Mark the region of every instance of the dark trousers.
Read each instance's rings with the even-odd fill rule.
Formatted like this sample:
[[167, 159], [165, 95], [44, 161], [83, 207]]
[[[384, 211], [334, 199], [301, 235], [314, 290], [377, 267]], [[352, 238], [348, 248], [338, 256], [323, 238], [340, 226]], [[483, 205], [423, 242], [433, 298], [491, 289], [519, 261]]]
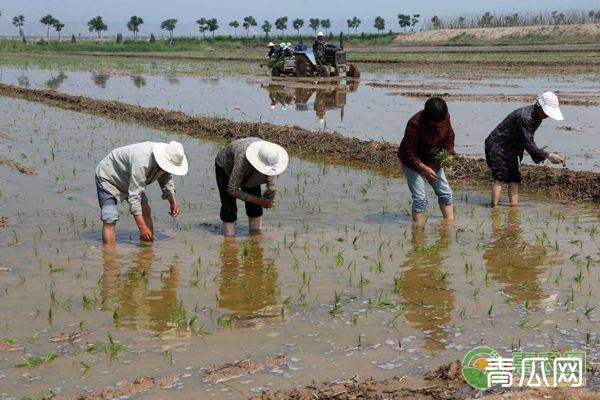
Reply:
[[[215, 164], [215, 171], [218, 189], [221, 201], [220, 217], [223, 222], [235, 222], [237, 219], [237, 209], [236, 198], [228, 193], [229, 176], [219, 165]], [[250, 218], [261, 217], [263, 214], [263, 210], [261, 206], [249, 202], [245, 202], [246, 215]], [[261, 197], [261, 188], [260, 185], [255, 187], [242, 189], [245, 192], [256, 197]]]

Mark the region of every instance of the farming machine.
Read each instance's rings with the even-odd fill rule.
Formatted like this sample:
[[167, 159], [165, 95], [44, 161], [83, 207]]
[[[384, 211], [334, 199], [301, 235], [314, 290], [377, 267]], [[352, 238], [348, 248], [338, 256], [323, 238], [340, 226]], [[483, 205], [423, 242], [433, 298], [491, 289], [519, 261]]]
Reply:
[[357, 67], [353, 64], [347, 63], [346, 52], [343, 48], [343, 43], [339, 47], [329, 44], [324, 48], [324, 58], [323, 63], [319, 64], [313, 51], [304, 44], [300, 44], [294, 47], [293, 51], [277, 58], [272, 59], [269, 65], [271, 68], [272, 76], [322, 77], [340, 77], [343, 73], [347, 77], [357, 78], [361, 76]]

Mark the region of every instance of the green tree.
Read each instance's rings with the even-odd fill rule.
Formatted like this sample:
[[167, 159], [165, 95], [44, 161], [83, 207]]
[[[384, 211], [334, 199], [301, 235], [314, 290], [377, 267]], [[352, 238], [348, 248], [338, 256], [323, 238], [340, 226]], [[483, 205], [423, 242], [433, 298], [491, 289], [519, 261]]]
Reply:
[[348, 29], [353, 28], [355, 29], [355, 33], [357, 33], [358, 28], [362, 22], [360, 19], [355, 16], [350, 19], [347, 20]]
[[208, 29], [209, 28], [208, 24], [208, 20], [205, 18], [203, 17], [195, 21], [198, 25], [199, 31], [202, 33], [203, 37], [204, 39], [205, 37], [205, 33]]
[[243, 21], [244, 21], [242, 25], [247, 32], [247, 37], [249, 37], [249, 32], [251, 27], [253, 27], [257, 26], [257, 23], [253, 16], [249, 16], [245, 17]]
[[411, 20], [410, 15], [400, 14], [398, 16], [398, 23], [401, 29], [402, 28], [405, 32], [406, 30], [406, 28], [410, 26]]
[[309, 21], [309, 25], [310, 27], [316, 35], [316, 33], [317, 31], [320, 26], [320, 19], [316, 18], [310, 18]]
[[280, 17], [275, 20], [275, 26], [277, 30], [281, 31], [282, 36], [284, 36], [284, 31], [287, 29], [288, 17]]
[[237, 29], [240, 25], [238, 21], [236, 20], [229, 22], [229, 26], [233, 28], [234, 30], [234, 36], [237, 36]]
[[211, 33], [213, 38], [214, 38], [215, 32], [219, 28], [218, 21], [216, 18], [211, 18], [207, 20], [208, 29]]
[[269, 32], [270, 32], [272, 28], [272, 24], [267, 20], [265, 20], [261, 27], [261, 28], [265, 34], [265, 37], [268, 38], [269, 36]]
[[65, 24], [60, 22], [59, 20], [55, 20], [53, 24], [53, 28], [54, 28], [58, 35], [59, 39], [61, 38], [61, 33], [62, 29], [65, 27]]
[[40, 19], [40, 23], [41, 23], [47, 27], [47, 38], [49, 38], [49, 33], [50, 29], [53, 25], [56, 20], [52, 15], [48, 14], [49, 15], [46, 15]]
[[377, 16], [374, 21], [374, 28], [376, 28], [379, 33], [384, 30], [385, 30], [385, 21], [383, 17], [379, 16]]
[[155, 36], [152, 32], [149, 38], [149, 43], [155, 43], [156, 39], [155, 40]]
[[486, 12], [479, 20], [479, 26], [484, 27], [491, 27], [493, 23], [494, 17], [490, 12]]
[[321, 22], [321, 26], [324, 30], [325, 29], [327, 35], [329, 32], [330, 27], [331, 29], [331, 23], [330, 19], [322, 19]]
[[18, 29], [19, 33], [19, 35], [24, 36], [23, 34], [22, 27], [24, 26], [25, 20], [23, 15], [21, 15], [13, 17], [12, 24]]
[[413, 31], [414, 32], [416, 24], [419, 22], [420, 14], [413, 14], [412, 18], [410, 20], [411, 31]]
[[139, 26], [143, 24], [144, 24], [144, 19], [140, 17], [135, 15], [131, 16], [129, 22], [127, 23], [127, 27], [129, 31], [133, 32], [134, 38], [135, 39], [137, 39], [137, 35], [139, 31]]
[[88, 28], [90, 32], [96, 32], [98, 36], [99, 40], [101, 37], [101, 33], [108, 30], [107, 26], [104, 22], [102, 17], [100, 16], [96, 16], [88, 21], [87, 24]]
[[299, 31], [304, 25], [304, 20], [300, 18], [296, 18], [292, 23], [293, 27], [297, 32], [298, 35], [300, 35]]
[[431, 22], [433, 26], [434, 29], [441, 29], [442, 25], [442, 22], [440, 18], [436, 15], [431, 18]]
[[176, 19], [168, 19], [161, 22], [160, 28], [169, 32], [169, 43], [172, 44], [173, 38], [173, 31], [175, 30], [178, 20]]

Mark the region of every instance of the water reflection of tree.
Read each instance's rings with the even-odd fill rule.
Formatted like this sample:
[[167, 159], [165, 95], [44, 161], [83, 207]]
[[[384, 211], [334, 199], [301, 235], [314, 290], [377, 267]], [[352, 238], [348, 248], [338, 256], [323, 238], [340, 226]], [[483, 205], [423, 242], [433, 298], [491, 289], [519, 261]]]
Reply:
[[277, 289], [278, 275], [273, 258], [264, 258], [264, 252], [260, 238], [251, 238], [241, 245], [235, 240], [224, 240], [220, 251], [221, 263], [221, 273], [219, 287], [218, 307], [232, 311], [232, 316], [236, 319], [250, 319], [266, 317], [266, 309], [277, 304]]
[[445, 262], [448, 256], [450, 226], [440, 225], [436, 232], [437, 238], [434, 243], [428, 244], [426, 231], [419, 229], [412, 229], [412, 248], [406, 255], [406, 259], [402, 266], [410, 269], [403, 273], [403, 278], [400, 282], [398, 289], [403, 299], [408, 303], [409, 307], [404, 316], [416, 328], [424, 332], [425, 336], [425, 348], [430, 351], [437, 351], [445, 349], [445, 341], [448, 335], [446, 327], [452, 320], [452, 313], [454, 309], [454, 295], [449, 282], [450, 277], [445, 270]]
[[136, 88], [140, 88], [144, 86], [146, 86], [147, 82], [145, 78], [143, 76], [139, 75], [130, 76], [133, 83]]
[[47, 80], [45, 84], [48, 88], [55, 90], [59, 88], [60, 86], [68, 77], [63, 71], [60, 71], [56, 77], [55, 77], [51, 75], [51, 79]]
[[178, 307], [177, 290], [179, 279], [179, 266], [173, 263], [168, 270], [161, 273], [159, 288], [151, 288], [151, 277], [154, 258], [153, 246], [145, 245], [140, 247], [131, 260], [116, 253], [115, 248], [106, 248], [104, 252], [104, 267], [101, 279], [101, 296], [104, 310], [112, 311], [118, 307], [121, 327], [132, 329], [149, 329], [155, 331], [164, 331], [170, 328], [168, 324]]
[[180, 83], [180, 79], [175, 76], [165, 76], [166, 81], [171, 85], [179, 85]]
[[92, 73], [92, 80], [96, 86], [103, 88], [106, 88], [107, 82], [110, 77], [108, 74], [102, 74]]
[[26, 87], [30, 87], [30, 82], [28, 77], [23, 75], [17, 78], [17, 82], [19, 86]]
[[492, 240], [483, 255], [490, 277], [495, 281], [506, 284], [503, 291], [515, 301], [522, 302], [528, 299], [532, 301], [541, 299], [544, 295], [543, 291], [538, 282], [538, 277], [543, 272], [540, 268], [545, 251], [542, 245], [526, 243], [523, 239], [519, 210], [515, 208], [510, 208], [505, 211], [494, 210], [492, 216]]

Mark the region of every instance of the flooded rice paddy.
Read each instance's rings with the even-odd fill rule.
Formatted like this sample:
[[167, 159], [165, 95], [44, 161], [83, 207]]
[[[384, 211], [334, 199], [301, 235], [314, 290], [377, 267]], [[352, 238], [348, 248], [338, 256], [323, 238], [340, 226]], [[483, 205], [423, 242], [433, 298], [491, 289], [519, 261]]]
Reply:
[[[600, 210], [597, 205], [565, 206], [544, 198], [523, 196], [521, 208], [487, 209], [488, 194], [456, 187], [456, 226], [444, 225], [433, 203], [425, 232], [411, 229], [409, 195], [405, 181], [350, 168], [313, 163], [294, 158], [281, 180], [277, 207], [266, 213], [266, 235], [249, 238], [242, 212], [236, 240], [225, 240], [219, 235], [218, 198], [213, 172], [217, 144], [18, 100], [0, 98], [0, 159], [12, 160], [38, 172], [29, 176], [0, 164], [0, 214], [9, 217], [0, 228], [0, 399], [57, 394], [67, 397], [88, 390], [99, 390], [136, 376], [179, 377], [170, 389], [153, 388], [148, 397], [238, 399], [272, 388], [288, 388], [318, 380], [349, 379], [355, 375], [384, 377], [424, 372], [434, 366], [463, 357], [466, 351], [482, 342], [504, 353], [518, 347], [531, 351], [588, 349], [592, 363], [598, 359], [598, 291], [600, 287]], [[140, 245], [134, 223], [124, 206], [118, 228], [119, 245], [113, 250], [102, 248], [93, 173], [96, 163], [115, 146], [146, 140], [165, 141], [175, 139], [184, 143], [191, 164], [190, 175], [175, 180], [183, 214], [176, 219], [170, 218], [157, 186], [148, 190], [158, 238], [152, 245]], [[263, 367], [255, 374], [229, 379], [206, 379], [208, 367], [250, 358]], [[247, 84], [261, 96], [269, 97], [259, 83]], [[132, 83], [130, 76], [107, 81]], [[285, 362], [268, 362], [278, 355], [285, 356]], [[137, 93], [130, 87], [122, 93]]]
[[486, 136], [512, 110], [532, 102], [535, 94], [547, 90], [557, 91], [567, 103], [562, 107], [567, 119], [563, 122], [545, 121], [537, 135], [537, 143], [565, 156], [570, 169], [598, 171], [600, 167], [600, 143], [594, 127], [595, 110], [600, 102], [598, 77], [577, 75], [527, 77], [520, 75], [515, 77], [476, 75], [471, 76], [409, 72], [365, 73], [360, 81], [315, 83], [284, 80], [257, 76], [204, 76], [173, 74], [133, 74], [118, 72], [63, 71], [31, 67], [0, 67], [0, 82], [32, 88], [49, 88], [71, 94], [123, 101], [128, 103], [183, 111], [190, 114], [221, 116], [240, 121], [258, 121], [292, 125], [314, 130], [323, 129], [335, 131], [347, 136], [365, 139], [386, 140], [396, 144], [401, 140], [406, 121], [421, 107], [425, 97], [431, 94], [447, 94], [454, 127], [457, 133], [456, 146], [460, 153], [475, 157], [483, 157], [483, 144]]

